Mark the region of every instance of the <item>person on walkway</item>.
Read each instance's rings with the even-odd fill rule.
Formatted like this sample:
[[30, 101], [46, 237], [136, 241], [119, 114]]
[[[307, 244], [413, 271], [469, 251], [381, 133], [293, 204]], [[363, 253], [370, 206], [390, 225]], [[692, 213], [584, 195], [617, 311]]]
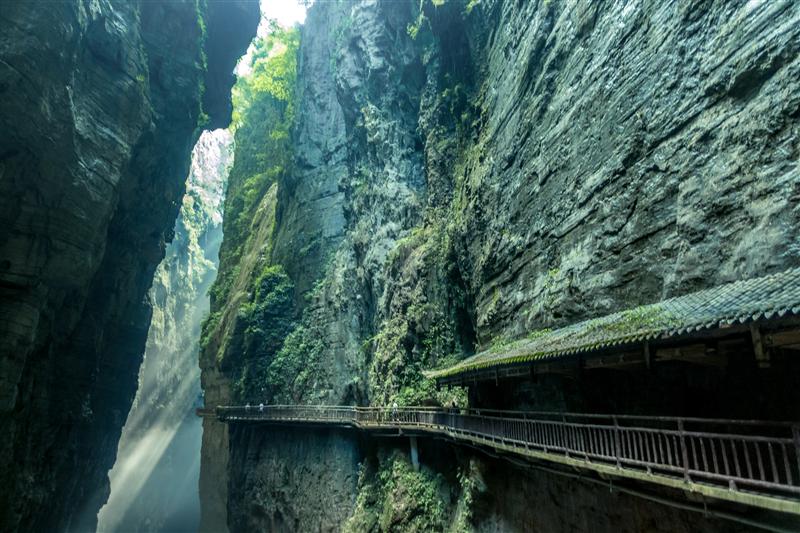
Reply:
[[249, 411], [251, 407], [249, 403], [249, 401], [245, 406], [246, 411]]
[[398, 407], [398, 405], [396, 401], [393, 403], [392, 410], [392, 419], [395, 420], [397, 419]]
[[263, 402], [259, 404], [259, 411], [263, 413], [264, 409], [264, 404]]

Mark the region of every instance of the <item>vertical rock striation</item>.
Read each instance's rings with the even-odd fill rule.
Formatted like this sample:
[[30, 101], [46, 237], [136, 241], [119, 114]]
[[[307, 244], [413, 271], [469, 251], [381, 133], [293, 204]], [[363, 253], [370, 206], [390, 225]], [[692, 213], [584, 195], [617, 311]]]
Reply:
[[[269, 401], [292, 403], [433, 404], [464, 400], [462, 390], [436, 390], [420, 371], [472, 353], [476, 346], [749, 276], [798, 265], [800, 172], [797, 167], [800, 106], [800, 6], [796, 1], [737, 2], [428, 1], [317, 3], [310, 9], [300, 44], [292, 147], [295, 162], [260, 199], [265, 209], [254, 219], [248, 248], [265, 263], [221, 262], [221, 272], [239, 266], [238, 299], [217, 302], [224, 318], [204, 356], [204, 377], [228, 400], [240, 383]], [[423, 442], [419, 473], [389, 442], [371, 447], [351, 436], [315, 434], [315, 452], [289, 445], [303, 436], [259, 428], [220, 429], [206, 458], [216, 475], [229, 472], [229, 487], [215, 496], [233, 531], [282, 526], [302, 530], [506, 530], [538, 522], [549, 531], [562, 512], [576, 528], [597, 524], [603, 531], [668, 523], [690, 531], [694, 522], [686, 513], [616, 495], [599, 496], [584, 486], [566, 508], [557, 509], [570, 483], [544, 473], [534, 480], [501, 479], [486, 473], [493, 463]], [[282, 268], [295, 292], [288, 336], [265, 353], [243, 342], [247, 330], [231, 317], [259, 303], [263, 264]], [[506, 494], [526, 494], [543, 504], [523, 510], [500, 503]], [[331, 514], [306, 513], [303, 503], [322, 501]], [[697, 528], [720, 531], [726, 524], [704, 519]], [[261, 364], [268, 369], [262, 375], [241, 371]], [[341, 508], [349, 506], [352, 514], [342, 523]], [[231, 349], [240, 359], [224, 358]]]
[[[225, 59], [243, 52], [258, 22], [258, 6], [247, 2], [230, 2], [209, 12], [195, 2], [100, 2], [47, 3], [5, 2], [0, 10], [0, 226], [0, 427], [4, 437], [0, 449], [0, 527], [4, 530], [92, 530], [108, 491], [107, 472], [114, 460], [120, 431], [133, 397], [151, 313], [145, 294], [165, 250], [179, 206], [192, 147], [199, 132], [203, 86], [208, 73], [226, 72], [226, 80], [214, 80], [219, 87], [230, 86], [233, 63], [206, 65], [205, 56]], [[229, 120], [228, 103], [213, 101], [211, 122], [224, 124]], [[218, 56], [205, 41], [205, 30], [214, 36], [213, 45], [233, 50]], [[220, 89], [212, 99], [227, 96]]]

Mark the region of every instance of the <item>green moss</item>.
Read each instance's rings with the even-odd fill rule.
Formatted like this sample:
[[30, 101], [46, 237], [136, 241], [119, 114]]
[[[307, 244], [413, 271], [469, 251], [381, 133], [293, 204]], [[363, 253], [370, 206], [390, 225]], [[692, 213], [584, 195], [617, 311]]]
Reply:
[[420, 0], [419, 5], [419, 9], [417, 17], [415, 21], [407, 26], [407, 33], [412, 39], [416, 39], [420, 31], [425, 23], [429, 23], [424, 13], [424, 0]]
[[201, 111], [198, 118], [198, 127], [201, 128], [205, 128], [210, 122], [210, 117], [206, 112], [201, 110]]
[[424, 467], [417, 471], [412, 467], [406, 455], [397, 450], [380, 456], [378, 466], [369, 464], [362, 466], [359, 478], [359, 492], [354, 513], [344, 526], [344, 531], [351, 533], [366, 531], [436, 532], [445, 530], [447, 526], [447, 513], [450, 502], [450, 491], [445, 479], [440, 475]]
[[378, 530], [378, 510], [386, 496], [381, 492], [382, 488], [373, 468], [366, 463], [362, 463], [359, 468], [358, 491], [354, 511], [343, 527], [343, 533], [351, 533], [374, 532]]
[[459, 321], [465, 320], [461, 311], [465, 305], [463, 291], [453, 278], [457, 277], [453, 247], [447, 225], [447, 209], [429, 209], [426, 223], [414, 228], [397, 243], [386, 259], [393, 277], [397, 280], [408, 267], [415, 281], [415, 290], [404, 292], [402, 299], [407, 304], [382, 323], [380, 328], [369, 344], [371, 364], [369, 376], [371, 401], [375, 404], [386, 405], [396, 402], [401, 405], [466, 405], [466, 394], [462, 388], [437, 389], [433, 381], [423, 376], [423, 371], [446, 363], [454, 363], [463, 357], [464, 341]]
[[471, 459], [468, 464], [462, 466], [457, 473], [457, 478], [460, 489], [459, 497], [454, 514], [453, 520], [448, 530], [451, 533], [470, 533], [474, 528], [472, 524], [475, 500], [478, 493], [486, 488], [479, 473], [478, 463], [475, 459]]
[[426, 41], [430, 41], [432, 36], [430, 21], [425, 13], [426, 6], [426, 2], [430, 1], [430, 5], [436, 8], [443, 6], [447, 0], [419, 0], [417, 20], [407, 26], [407, 33], [412, 39], [416, 40], [424, 33]]
[[391, 468], [383, 469], [380, 474], [382, 484], [389, 497], [385, 500], [380, 520], [381, 530], [388, 531], [400, 529], [407, 532], [419, 532], [442, 531], [445, 525], [445, 504], [437, 485], [443, 483], [440, 475], [426, 471], [415, 471], [406, 459], [396, 454], [390, 463]]
[[533, 341], [552, 332], [552, 329], [548, 328], [539, 329], [534, 331], [521, 339], [513, 339], [503, 336], [499, 336], [492, 340], [487, 350], [492, 353], [502, 353], [514, 348], [518, 343]]
[[[526, 346], [539, 338], [552, 333], [549, 328], [536, 331], [522, 339], [511, 341], [502, 338], [492, 343], [488, 351], [497, 356], [461, 367], [453, 367], [441, 366], [444, 370], [436, 375], [446, 376], [470, 370], [514, 363], [528, 362], [540, 359], [595, 350], [608, 346], [612, 343], [619, 343], [640, 341], [648, 334], [678, 327], [682, 321], [659, 305], [655, 304], [639, 307], [583, 323], [580, 328], [571, 331], [568, 337], [564, 334], [559, 335], [557, 330], [555, 339], [549, 339], [545, 345]], [[513, 350], [532, 350], [527, 353], [510, 358], [502, 355]]]
[[218, 326], [222, 314], [221, 310], [211, 313], [204, 319], [201, 328], [201, 336], [200, 343], [201, 349], [205, 349], [208, 346], [211, 336]]
[[299, 325], [286, 339], [281, 350], [277, 353], [267, 370], [267, 382], [273, 396], [273, 402], [282, 403], [301, 403], [305, 393], [309, 392], [309, 382], [318, 370], [324, 347], [321, 337], [303, 325]]
[[652, 306], [643, 306], [622, 312], [615, 320], [606, 322], [598, 321], [592, 324], [592, 330], [603, 330], [611, 334], [637, 333], [643, 330], [656, 329], [665, 329], [679, 325], [681, 321], [667, 312], [659, 306], [656, 305]]
[[294, 285], [280, 266], [273, 265], [265, 267], [255, 279], [253, 301], [241, 306], [237, 317], [239, 326], [243, 331], [240, 353], [240, 359], [235, 367], [233, 392], [234, 398], [240, 402], [253, 401], [257, 399], [270, 400], [276, 393], [271, 371], [272, 366], [280, 356], [286, 338], [295, 327], [293, 304]]
[[255, 292], [254, 302], [245, 306], [247, 310], [244, 314], [243, 321], [246, 326], [244, 333], [244, 347], [249, 356], [261, 358], [270, 357], [280, 349], [286, 336], [294, 328], [293, 311], [293, 298], [294, 286], [282, 267], [275, 265], [265, 267], [257, 277], [254, 284]]
[[465, 8], [465, 12], [467, 15], [471, 14], [472, 10], [477, 6], [479, 5], [481, 0], [469, 0]]

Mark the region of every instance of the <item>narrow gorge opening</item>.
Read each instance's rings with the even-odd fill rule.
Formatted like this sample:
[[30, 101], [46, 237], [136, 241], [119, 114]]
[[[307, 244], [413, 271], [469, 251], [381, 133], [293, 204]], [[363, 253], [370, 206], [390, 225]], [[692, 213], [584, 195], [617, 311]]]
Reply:
[[203, 405], [197, 354], [202, 323], [209, 311], [209, 290], [216, 276], [222, 237], [223, 195], [228, 173], [233, 161], [233, 138], [227, 130], [204, 131], [193, 150], [191, 168], [172, 241], [167, 248], [165, 257], [157, 269], [149, 295], [153, 311], [137, 392], [120, 439], [117, 461], [109, 474], [111, 489], [108, 501], [98, 514], [98, 531], [197, 531], [200, 519], [199, 482], [202, 426], [194, 411]]
[[[146, 531], [172, 533], [198, 531], [201, 517], [199, 494], [202, 422], [195, 412], [205, 404], [198, 361], [202, 324], [209, 319], [211, 288], [217, 276], [220, 249], [223, 239], [223, 209], [229, 174], [234, 163], [234, 134], [253, 105], [257, 105], [262, 91], [274, 97], [275, 90], [268, 87], [267, 72], [274, 69], [274, 57], [288, 54], [282, 48], [289, 32], [304, 20], [306, 6], [294, 1], [262, 3], [257, 35], [236, 67], [237, 83], [233, 89], [232, 123], [229, 128], [203, 132], [192, 150], [190, 170], [175, 227], [164, 258], [157, 268], [147, 297], [153, 310], [135, 398], [120, 437], [116, 463], [109, 472], [110, 490], [108, 500], [98, 513], [97, 532]], [[249, 183], [245, 194], [251, 196], [262, 194], [259, 184]], [[247, 150], [258, 151], [257, 144], [249, 144]], [[296, 44], [289, 54], [296, 54]]]

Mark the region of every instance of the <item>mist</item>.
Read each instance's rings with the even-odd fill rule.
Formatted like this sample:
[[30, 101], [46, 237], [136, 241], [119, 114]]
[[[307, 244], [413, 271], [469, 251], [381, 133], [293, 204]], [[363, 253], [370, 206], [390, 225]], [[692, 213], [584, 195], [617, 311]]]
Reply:
[[233, 159], [231, 135], [226, 131], [203, 132], [192, 153], [192, 164], [180, 213], [175, 225], [175, 236], [156, 272], [149, 297], [153, 306], [153, 315], [144, 358], [139, 375], [139, 387], [120, 439], [116, 462], [109, 474], [111, 489], [109, 499], [98, 515], [98, 532], [195, 532], [199, 526], [200, 506], [198, 489], [202, 424], [193, 411], [203, 403], [198, 362], [198, 349], [202, 322], [209, 310], [208, 291], [216, 276], [219, 250], [222, 238], [222, 205], [224, 184]]

